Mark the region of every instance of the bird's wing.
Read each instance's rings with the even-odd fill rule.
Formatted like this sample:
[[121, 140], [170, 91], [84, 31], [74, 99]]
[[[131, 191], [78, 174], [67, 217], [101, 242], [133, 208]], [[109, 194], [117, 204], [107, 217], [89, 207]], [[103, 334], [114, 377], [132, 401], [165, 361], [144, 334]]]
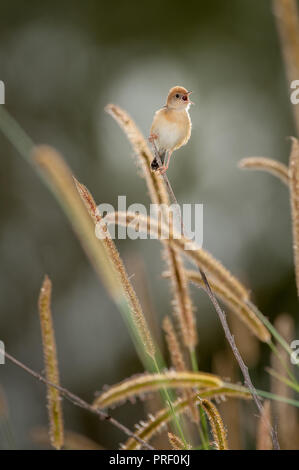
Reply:
[[150, 133], [153, 134], [159, 134], [158, 130], [161, 122], [161, 117], [163, 120], [163, 116], [165, 112], [165, 108], [161, 108], [155, 113], [151, 127]]

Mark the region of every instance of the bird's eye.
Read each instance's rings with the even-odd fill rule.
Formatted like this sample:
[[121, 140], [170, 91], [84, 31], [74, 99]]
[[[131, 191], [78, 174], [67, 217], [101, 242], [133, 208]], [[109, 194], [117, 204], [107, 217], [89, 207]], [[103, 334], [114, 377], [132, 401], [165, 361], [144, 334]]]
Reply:
[[179, 94], [174, 95], [177, 97], [175, 98], [179, 98]]

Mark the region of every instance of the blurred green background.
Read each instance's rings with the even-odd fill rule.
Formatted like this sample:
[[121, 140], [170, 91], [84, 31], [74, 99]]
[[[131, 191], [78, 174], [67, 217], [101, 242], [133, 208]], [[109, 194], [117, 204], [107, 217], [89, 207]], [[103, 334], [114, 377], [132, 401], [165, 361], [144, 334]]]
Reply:
[[[252, 290], [255, 302], [272, 321], [280, 313], [298, 314], [292, 255], [291, 223], [288, 191], [279, 181], [265, 174], [241, 171], [236, 166], [242, 157], [257, 155], [272, 157], [287, 164], [291, 142], [286, 137], [295, 134], [287, 85], [270, 1], [240, 0], [123, 2], [83, 1], [20, 2], [12, 1], [1, 4], [0, 27], [0, 78], [6, 85], [6, 107], [36, 143], [48, 143], [61, 151], [77, 178], [89, 188], [97, 201], [117, 205], [117, 195], [126, 195], [128, 204], [135, 202], [150, 204], [144, 182], [137, 174], [130, 146], [115, 122], [103, 110], [110, 101], [126, 109], [147, 136], [154, 111], [164, 104], [168, 90], [172, 85], [181, 85], [193, 91], [192, 99], [196, 103], [191, 110], [193, 129], [190, 143], [175, 153], [168, 174], [179, 202], [204, 203], [204, 246]], [[42, 371], [43, 365], [37, 299], [43, 277], [46, 272], [53, 281], [53, 309], [62, 384], [89, 401], [104, 384], [112, 384], [142, 369], [120, 315], [96, 277], [68, 223], [53, 197], [6, 139], [0, 134], [1, 163], [0, 168], [0, 339], [4, 341], [7, 350], [37, 371]], [[9, 364], [0, 367], [0, 381], [8, 400], [15, 448], [37, 448], [29, 434], [38, 425], [47, 426], [45, 388], [19, 369]], [[158, 324], [171, 309], [168, 281], [160, 278], [164, 267], [158, 241], [125, 241], [116, 242], [147, 312], [156, 315]], [[201, 369], [210, 371], [215, 354], [225, 348], [225, 341], [215, 313], [204, 295], [192, 288], [198, 322], [199, 344], [198, 355]], [[83, 433], [107, 448], [116, 447], [125, 437], [109, 425], [65, 402], [64, 407], [66, 428]], [[141, 404], [122, 406], [114, 415], [131, 427], [145, 415]], [[267, 388], [269, 384], [264, 367], [269, 361], [268, 348], [262, 348], [263, 355], [253, 374], [256, 386]], [[0, 448], [8, 448], [9, 444], [3, 438]]]

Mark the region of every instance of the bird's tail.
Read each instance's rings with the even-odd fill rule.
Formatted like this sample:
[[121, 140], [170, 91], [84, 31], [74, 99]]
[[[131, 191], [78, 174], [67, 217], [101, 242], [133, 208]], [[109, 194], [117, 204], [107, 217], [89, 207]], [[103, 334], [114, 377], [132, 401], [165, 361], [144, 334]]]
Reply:
[[[155, 157], [151, 163], [151, 170], [153, 171], [157, 171], [159, 167], [159, 164], [157, 158]], [[161, 151], [160, 150], [159, 155], [163, 166], [165, 158], [166, 155], [166, 151]]]

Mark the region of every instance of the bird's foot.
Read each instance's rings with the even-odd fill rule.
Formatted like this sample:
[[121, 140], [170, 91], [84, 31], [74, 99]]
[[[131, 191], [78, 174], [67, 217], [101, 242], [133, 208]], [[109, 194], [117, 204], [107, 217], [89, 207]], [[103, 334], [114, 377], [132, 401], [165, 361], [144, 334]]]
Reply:
[[157, 138], [158, 140], [158, 135], [154, 133], [150, 134], [150, 135], [148, 139], [150, 143], [153, 143]]
[[168, 168], [168, 166], [163, 165], [162, 167], [159, 167], [158, 171], [159, 171], [162, 176], [167, 170]]

